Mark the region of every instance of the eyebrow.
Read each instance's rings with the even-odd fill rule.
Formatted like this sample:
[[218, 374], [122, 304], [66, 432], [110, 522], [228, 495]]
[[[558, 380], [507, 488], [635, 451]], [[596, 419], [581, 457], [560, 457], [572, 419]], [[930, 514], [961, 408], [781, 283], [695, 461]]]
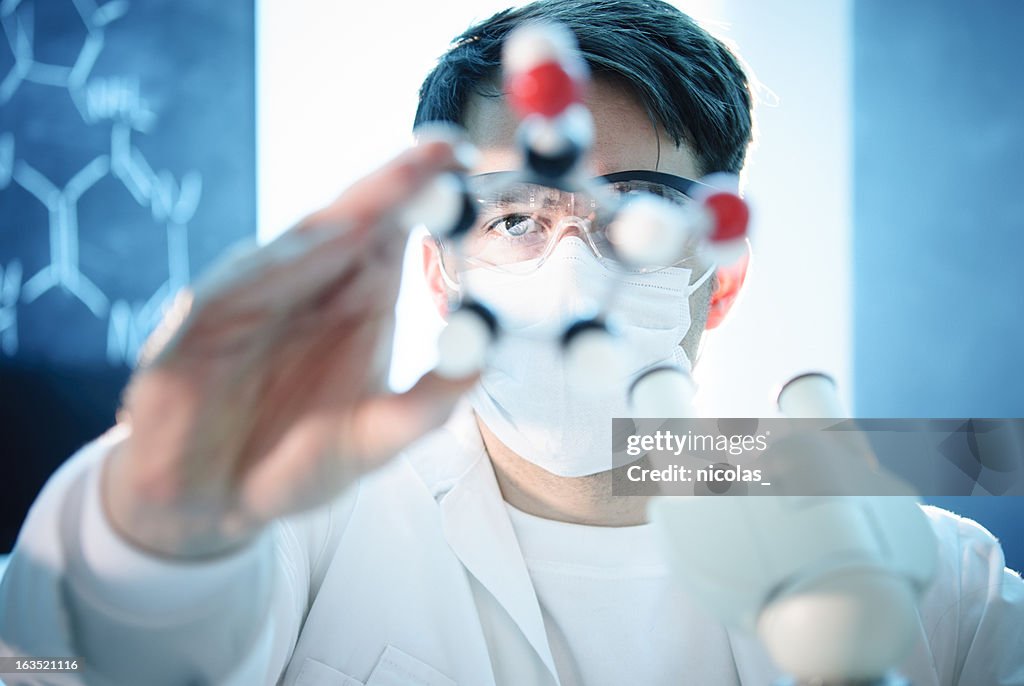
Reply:
[[523, 197], [528, 190], [520, 186], [519, 192], [514, 188], [504, 190], [492, 197], [482, 200], [481, 204], [485, 207], [520, 207], [528, 204], [531, 208], [539, 204], [542, 209], [551, 209], [560, 207], [566, 204], [562, 200], [562, 192], [554, 189], [535, 187], [530, 195], [535, 196], [537, 190], [543, 191], [543, 197], [540, 203], [535, 200], [531, 202]]

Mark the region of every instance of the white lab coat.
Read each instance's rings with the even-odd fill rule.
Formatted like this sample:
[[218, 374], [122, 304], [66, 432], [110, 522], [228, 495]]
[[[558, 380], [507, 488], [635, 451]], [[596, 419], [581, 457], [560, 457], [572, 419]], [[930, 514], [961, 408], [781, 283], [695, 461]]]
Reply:
[[[99, 503], [97, 469], [112, 443], [124, 438], [118, 429], [83, 450], [52, 478], [27, 519], [0, 591], [0, 650], [1, 654], [82, 656], [95, 672], [89, 684], [284, 684], [288, 686], [371, 686], [419, 685], [522, 686], [559, 684], [533, 587], [470, 411], [462, 406], [449, 423], [322, 509], [278, 522], [247, 550], [215, 562], [184, 565], [142, 555], [118, 540], [104, 520]], [[915, 686], [1024, 686], [1024, 582], [1007, 569], [998, 543], [980, 526], [940, 510], [927, 509], [941, 546], [938, 577], [921, 605], [918, 644], [901, 669]], [[665, 684], [768, 686], [779, 674], [755, 639], [730, 631], [733, 664], [707, 664], [696, 654], [688, 674], [666, 675]], [[5, 677], [9, 684], [77, 683], [71, 680]]]

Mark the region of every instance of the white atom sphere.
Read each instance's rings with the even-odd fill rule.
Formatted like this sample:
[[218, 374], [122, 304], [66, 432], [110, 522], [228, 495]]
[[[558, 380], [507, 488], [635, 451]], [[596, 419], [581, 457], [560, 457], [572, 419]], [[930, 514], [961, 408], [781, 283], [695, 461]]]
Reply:
[[839, 397], [835, 382], [830, 376], [819, 372], [810, 372], [795, 376], [783, 386], [777, 397], [777, 406], [782, 414], [790, 418], [840, 418], [848, 416]]
[[634, 383], [630, 395], [630, 401], [634, 417], [645, 418], [686, 418], [695, 416], [693, 404], [696, 388], [689, 374], [681, 369], [665, 367], [649, 371]]
[[613, 222], [609, 238], [619, 254], [627, 263], [637, 265], [666, 265], [675, 263], [682, 255], [688, 232], [689, 217], [680, 207], [654, 195], [644, 193], [630, 199]]
[[605, 329], [594, 327], [579, 331], [568, 342], [565, 350], [567, 379], [575, 389], [585, 392], [606, 392], [616, 383], [621, 381], [625, 374], [622, 348], [619, 340]]
[[463, 185], [454, 173], [447, 172], [437, 176], [418, 192], [401, 212], [401, 220], [404, 225], [410, 227], [423, 224], [432, 235], [445, 237], [455, 228], [463, 212]]
[[715, 172], [699, 179], [699, 185], [693, 187], [690, 192], [691, 197], [700, 202], [709, 196], [719, 192], [727, 192], [736, 195], [740, 195], [740, 180], [738, 175], [726, 172]]
[[442, 331], [438, 340], [438, 362], [435, 371], [443, 377], [453, 379], [465, 378], [483, 368], [493, 336], [491, 328], [479, 313], [470, 309], [459, 309], [450, 314], [447, 325]]
[[575, 38], [569, 30], [562, 25], [549, 23], [533, 23], [524, 25], [514, 30], [507, 38], [502, 49], [502, 64], [506, 74], [519, 74], [546, 62], [566, 63], [572, 60], [576, 47]]
[[747, 254], [748, 250], [746, 237], [728, 240], [712, 242], [708, 249], [711, 260], [718, 266], [728, 266], [734, 264]]
[[882, 676], [899, 665], [913, 646], [919, 621], [916, 609], [916, 598], [906, 580], [879, 570], [850, 570], [826, 576], [773, 600], [762, 612], [757, 623], [758, 634], [774, 660], [782, 669], [798, 680], [821, 680], [826, 683], [867, 683]]
[[586, 106], [580, 103], [572, 103], [557, 118], [559, 123], [579, 147], [588, 149], [592, 146], [595, 135], [594, 123], [592, 114]]
[[575, 145], [579, 149], [590, 149], [594, 139], [594, 125], [592, 115], [586, 107], [578, 103], [574, 103], [565, 109], [561, 114], [554, 118], [548, 118], [538, 114], [529, 115], [521, 125], [528, 147], [539, 154], [550, 157], [562, 154]]
[[566, 128], [560, 125], [559, 119], [551, 120], [539, 115], [532, 115], [523, 122], [526, 133], [526, 138], [530, 149], [542, 155], [550, 157], [564, 153], [571, 147], [572, 141]]

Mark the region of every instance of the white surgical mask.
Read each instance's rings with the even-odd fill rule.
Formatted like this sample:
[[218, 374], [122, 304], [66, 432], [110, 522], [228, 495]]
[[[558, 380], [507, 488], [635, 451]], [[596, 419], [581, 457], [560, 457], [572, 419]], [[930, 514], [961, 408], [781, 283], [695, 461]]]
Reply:
[[[483, 269], [469, 269], [460, 276], [471, 295], [495, 311], [503, 330], [477, 385], [468, 396], [477, 415], [503, 443], [525, 459], [556, 475], [574, 477], [594, 474], [612, 468], [612, 417], [631, 417], [627, 393], [631, 382], [653, 366], [673, 366], [689, 372], [691, 365], [679, 344], [690, 328], [689, 296], [715, 271], [712, 267], [695, 284], [690, 284], [691, 269], [675, 267], [647, 274], [618, 275], [601, 264], [581, 239], [571, 236], [562, 238], [551, 255], [538, 269], [526, 274], [509, 274]], [[580, 392], [569, 384], [559, 336], [574, 320], [593, 315], [611, 290], [615, 289], [609, 318], [620, 338], [628, 374], [605, 390]]]

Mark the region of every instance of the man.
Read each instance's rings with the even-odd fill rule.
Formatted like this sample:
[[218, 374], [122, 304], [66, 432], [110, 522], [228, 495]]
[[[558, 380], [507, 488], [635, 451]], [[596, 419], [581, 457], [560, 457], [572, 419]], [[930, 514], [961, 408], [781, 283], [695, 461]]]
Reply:
[[[202, 280], [154, 339], [155, 356], [134, 376], [120, 425], [72, 459], [48, 484], [29, 516], [0, 594], [0, 634], [5, 654], [80, 656], [96, 683], [203, 683], [328, 685], [441, 684], [767, 684], [778, 673], [756, 642], [717, 624], [672, 583], [645, 519], [643, 498], [612, 498], [606, 459], [577, 447], [610, 423], [599, 402], [565, 392], [558, 363], [538, 352], [516, 387], [487, 370], [481, 379], [450, 380], [430, 373], [403, 396], [383, 392], [403, 237], [395, 219], [404, 203], [440, 171], [465, 169], [475, 174], [518, 168], [513, 117], [494, 87], [502, 40], [511, 28], [530, 18], [562, 21], [575, 32], [596, 79], [586, 102], [595, 117], [597, 140], [588, 164], [595, 175], [638, 170], [695, 178], [713, 170], [739, 171], [751, 133], [750, 97], [742, 70], [730, 52], [676, 9], [653, 0], [544, 0], [485, 21], [464, 34], [424, 83], [417, 121], [448, 120], [463, 124], [479, 155], [462, 144], [425, 143], [360, 182], [279, 240], [259, 250], [235, 256]], [[998, 545], [982, 528], [940, 512], [930, 512], [941, 545], [939, 577], [922, 604], [918, 644], [903, 669], [917, 684], [1023, 684], [1024, 586], [1004, 566]], [[694, 358], [701, 333], [724, 317], [741, 280], [709, 278], [711, 265], [692, 260], [663, 271], [671, 282], [664, 311], [626, 314], [639, 336], [669, 320], [679, 336], [651, 354], [684, 366]], [[460, 273], [432, 241], [424, 246], [427, 279], [442, 313], [469, 282], [515, 308], [517, 287], [534, 294], [553, 272], [585, 286], [606, 268], [574, 229], [545, 245], [544, 264], [521, 276]], [[566, 315], [565, 292], [526, 301], [526, 312]], [[525, 423], [531, 401], [554, 409]], [[499, 348], [494, 366], [510, 362]]]

